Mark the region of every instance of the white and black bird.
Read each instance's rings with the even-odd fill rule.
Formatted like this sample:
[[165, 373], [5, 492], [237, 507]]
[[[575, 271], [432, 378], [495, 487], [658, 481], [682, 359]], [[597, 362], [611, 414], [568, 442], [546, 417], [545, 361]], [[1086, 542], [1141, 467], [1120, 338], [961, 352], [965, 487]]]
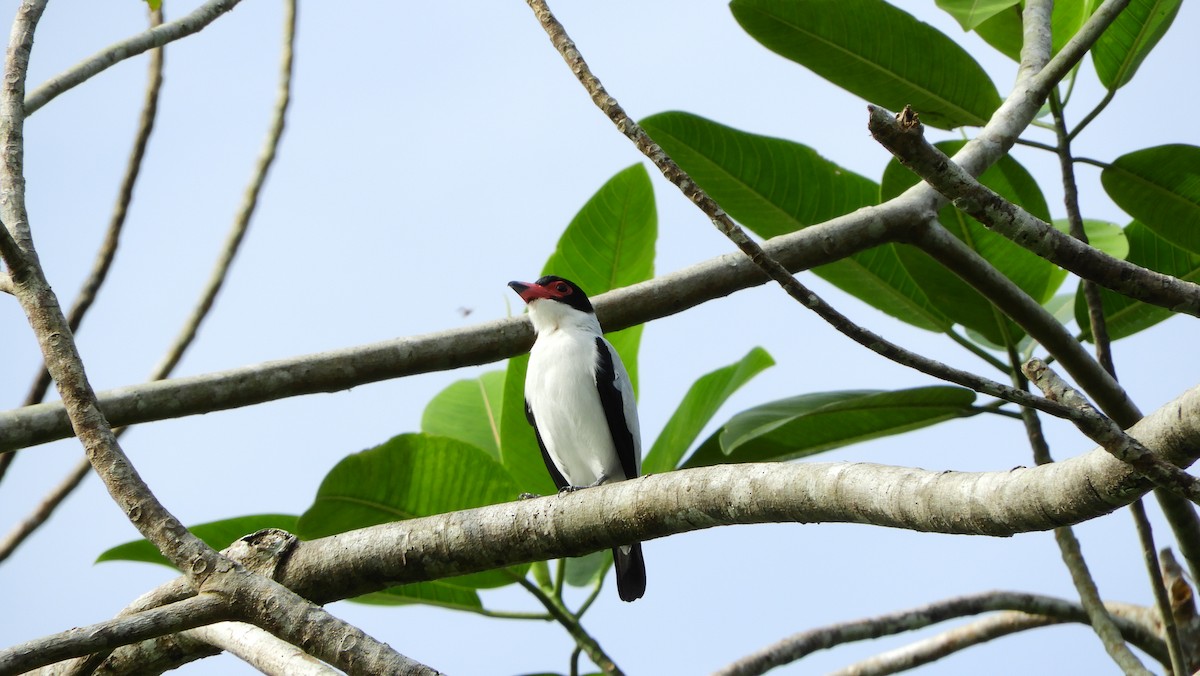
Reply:
[[[525, 385], [526, 415], [535, 432], [547, 469], [560, 490], [589, 487], [638, 477], [641, 465], [640, 430], [632, 384], [618, 353], [605, 338], [588, 296], [576, 285], [558, 276], [545, 276], [532, 283], [512, 281], [508, 284], [527, 304], [537, 338], [531, 350]], [[643, 597], [646, 581], [641, 545], [637, 543], [613, 548], [619, 596], [626, 602]]]

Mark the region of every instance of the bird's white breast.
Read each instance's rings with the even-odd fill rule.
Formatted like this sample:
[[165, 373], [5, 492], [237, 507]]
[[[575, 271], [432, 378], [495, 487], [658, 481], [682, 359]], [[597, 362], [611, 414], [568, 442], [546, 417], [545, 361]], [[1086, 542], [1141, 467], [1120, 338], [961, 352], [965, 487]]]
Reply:
[[538, 431], [552, 461], [572, 486], [588, 486], [604, 476], [608, 480], [620, 480], [625, 478], [612, 438], [595, 383], [597, 357], [595, 340], [599, 332], [546, 327], [540, 333], [531, 351], [526, 383], [526, 397], [535, 417]]

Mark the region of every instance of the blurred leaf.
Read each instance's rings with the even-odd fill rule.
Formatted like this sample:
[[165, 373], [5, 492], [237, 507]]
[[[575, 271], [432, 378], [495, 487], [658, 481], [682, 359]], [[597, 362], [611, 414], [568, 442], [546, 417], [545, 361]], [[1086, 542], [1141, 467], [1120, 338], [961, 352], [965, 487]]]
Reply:
[[[1128, 244], [1123, 229], [1118, 225], [1114, 223], [1092, 219], [1084, 219], [1083, 224], [1089, 245], [1116, 258], [1124, 259], [1128, 253]], [[1055, 265], [1049, 286], [1054, 289], [1059, 288], [1067, 275], [1067, 271]], [[1068, 219], [1054, 219], [1051, 224], [1057, 229], [1065, 234], [1070, 234], [1070, 227]]]
[[[1114, 258], [1125, 259], [1129, 252], [1129, 246], [1124, 229], [1115, 223], [1094, 219], [1083, 219], [1085, 235], [1087, 236], [1089, 245], [1106, 253]], [[1066, 234], [1070, 234], [1070, 227], [1067, 219], [1055, 219], [1052, 223], [1055, 228]]]
[[[999, 322], [1005, 321], [1008, 335], [1016, 342], [1023, 336], [1023, 331], [1000, 313], [985, 298], [957, 276], [916, 247], [901, 245], [896, 247], [899, 258], [914, 281], [934, 303], [937, 310], [955, 322], [983, 335], [993, 344], [1004, 344], [1004, 332]], [[1003, 236], [993, 232], [951, 205], [947, 205], [938, 213], [941, 224], [1039, 303], [1053, 296], [1063, 278], [1054, 265]], [[1014, 159], [1006, 155], [979, 177], [980, 182], [1042, 220], [1050, 221], [1049, 209], [1035, 179]], [[884, 201], [902, 193], [918, 181], [918, 177], [893, 159], [885, 169], [881, 185], [881, 196]], [[965, 144], [959, 140], [935, 144], [948, 155], [952, 155]]]
[[[653, 189], [644, 166], [636, 164], [616, 174], [587, 202], [567, 227], [543, 271], [570, 279], [579, 285], [590, 297], [649, 279], [653, 276], [653, 262], [657, 225]], [[525, 416], [524, 385], [528, 354], [509, 359], [505, 377], [501, 427], [501, 460], [523, 491], [551, 495], [556, 489], [546, 469], [532, 429]], [[638, 348], [643, 327], [639, 325], [607, 336], [621, 356], [636, 390]]]
[[[1124, 230], [1129, 250], [1127, 260], [1140, 266], [1192, 282], [1200, 282], [1200, 255], [1181, 249], [1156, 234], [1142, 223], [1135, 221]], [[1115, 340], [1132, 335], [1174, 315], [1166, 308], [1137, 301], [1107, 289], [1100, 290], [1109, 338]], [[1082, 340], [1092, 340], [1087, 310], [1082, 293], [1078, 293], [1075, 305], [1076, 320], [1081, 329]]]
[[[760, 237], [774, 237], [878, 203], [878, 187], [872, 181], [833, 164], [808, 147], [790, 141], [746, 133], [688, 113], [670, 112], [651, 116], [641, 121], [644, 128], [730, 215]], [[881, 311], [925, 330], [944, 331], [951, 323], [935, 310], [923, 291], [914, 284], [889, 243], [813, 269], [814, 273]]]
[[145, 0], [145, 1], [151, 11], [156, 11], [161, 8], [162, 0]]
[[604, 575], [613, 563], [613, 559], [608, 550], [602, 550], [585, 556], [562, 559], [566, 565], [565, 580], [567, 584], [576, 587], [586, 587], [594, 585], [600, 577]]
[[897, 391], [859, 390], [806, 394], [765, 404], [735, 415], [722, 429], [707, 440], [686, 463], [685, 467], [707, 466], [712, 464], [788, 460], [803, 457], [858, 442], [902, 433], [951, 419], [973, 415], [974, 391], [944, 385]]
[[[518, 487], [506, 470], [482, 450], [455, 439], [421, 434], [405, 434], [393, 438], [381, 445], [346, 457], [328, 473], [319, 488], [313, 504], [300, 518], [297, 528], [302, 538], [312, 539], [383, 523], [462, 510], [514, 500], [519, 494]], [[528, 565], [510, 568], [511, 574], [498, 569], [449, 579], [444, 583], [455, 587], [485, 588], [505, 585], [514, 581], [513, 575], [523, 576]], [[403, 594], [405, 588], [401, 587], [394, 593]], [[440, 580], [428, 584], [443, 584]]]
[[463, 441], [485, 451], [495, 460], [500, 461], [499, 442], [499, 419], [502, 409], [505, 375], [504, 371], [492, 371], [483, 374], [477, 378], [460, 380], [453, 383], [433, 398], [427, 405], [422, 417], [421, 431], [427, 434], [445, 436]]
[[417, 603], [442, 607], [450, 609], [471, 611], [482, 609], [483, 605], [475, 589], [455, 585], [444, 579], [432, 582], [420, 582], [403, 585], [349, 599], [350, 601], [372, 605], [384, 605], [388, 606], [407, 605]]
[[[193, 534], [218, 551], [224, 549], [243, 536], [268, 528], [278, 528], [292, 533], [296, 532], [298, 516], [282, 514], [260, 514], [237, 517], [196, 525], [188, 528]], [[123, 560], [155, 563], [174, 568], [172, 564], [160, 554], [155, 546], [145, 539], [125, 543], [109, 549], [98, 556], [96, 562]]]
[[768, 353], [760, 347], [755, 347], [738, 362], [716, 370], [701, 377], [693, 384], [659, 436], [643, 463], [643, 472], [647, 474], [670, 471], [674, 469], [700, 433], [728, 398], [744, 384], [760, 372], [775, 363]]
[[1142, 62], [1170, 27], [1181, 5], [1183, 0], [1132, 0], [1129, 4], [1117, 17], [1109, 28], [1099, 37], [1091, 51], [1093, 63], [1098, 77], [1107, 89], [1114, 90], [1123, 86], [1131, 80]]
[[[975, 32], [991, 46], [1015, 61], [1019, 61], [1023, 40], [1022, 9], [1017, 5], [1013, 5], [985, 20], [974, 28]], [[1079, 0], [1070, 2], [1055, 2], [1051, 18], [1052, 54], [1056, 54], [1073, 37], [1092, 14], [1096, 6], [1096, 0]]]
[[1193, 253], [1200, 253], [1200, 147], [1181, 144], [1170, 144], [1144, 149], [1121, 156], [1101, 172], [1101, 180], [1106, 192], [1120, 208], [1164, 239]]
[[895, 111], [910, 103], [926, 125], [947, 129], [966, 125], [983, 126], [1001, 102], [999, 93], [982, 68], [965, 50], [940, 32], [899, 9], [880, 0], [734, 0], [729, 4], [737, 21], [754, 38], [773, 51], [812, 70], [816, 74], [858, 96]]
[[1013, 60], [1019, 62], [1021, 49], [1023, 45], [1023, 30], [1020, 6], [1014, 6], [989, 18], [974, 28], [975, 32], [987, 43], [1001, 53]]
[[1002, 11], [1020, 5], [1020, 0], [936, 0], [937, 6], [951, 15], [966, 32], [972, 30], [981, 23]]

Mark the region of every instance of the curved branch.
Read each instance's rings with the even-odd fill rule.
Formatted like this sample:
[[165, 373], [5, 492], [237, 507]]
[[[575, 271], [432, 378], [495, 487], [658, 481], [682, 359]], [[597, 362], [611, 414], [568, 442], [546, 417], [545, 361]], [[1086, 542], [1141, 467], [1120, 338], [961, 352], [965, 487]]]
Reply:
[[[1018, 611], [1006, 611], [894, 650], [883, 653], [833, 672], [828, 676], [881, 676], [915, 668], [929, 663], [979, 644], [1023, 631], [1068, 622], [1086, 623], [1087, 619], [1081, 608], [1074, 604], [1062, 601], [1068, 607], [1058, 608], [1057, 603], [1039, 608], [1040, 614]], [[1105, 606], [1113, 616], [1126, 639], [1146, 652], [1166, 661], [1161, 642], [1150, 628], [1129, 617], [1141, 614], [1142, 608], [1118, 603], [1110, 603]]]
[[149, 50], [198, 32], [238, 4], [241, 0], [210, 0], [187, 15], [176, 20], [151, 29], [106, 48], [62, 73], [49, 79], [24, 98], [24, 115], [31, 115], [55, 97], [120, 62]]

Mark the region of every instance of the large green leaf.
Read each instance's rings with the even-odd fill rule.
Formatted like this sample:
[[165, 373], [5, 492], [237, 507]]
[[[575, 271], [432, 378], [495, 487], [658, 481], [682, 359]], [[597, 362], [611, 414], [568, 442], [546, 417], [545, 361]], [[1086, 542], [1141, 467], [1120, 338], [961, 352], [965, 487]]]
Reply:
[[[458, 440], [422, 434], [405, 434], [393, 438], [380, 446], [348, 456], [334, 466], [322, 482], [312, 505], [300, 518], [297, 528], [301, 538], [312, 539], [378, 524], [478, 507], [517, 499], [520, 490], [509, 473], [483, 450]], [[445, 583], [455, 587], [485, 588], [505, 585], [514, 581], [514, 575], [523, 576], [527, 565], [504, 571], [488, 571], [450, 579]], [[398, 587], [394, 594], [405, 594], [405, 587]]]
[[1144, 149], [1121, 156], [1102, 171], [1101, 180], [1106, 192], [1120, 208], [1170, 242], [1193, 253], [1200, 253], [1200, 147], [1181, 144], [1171, 144]]
[[[1128, 243], [1127, 260], [1140, 266], [1193, 282], [1200, 282], [1200, 255], [1181, 249], [1156, 234], [1142, 223], [1135, 221], [1123, 230]], [[1113, 340], [1129, 336], [1171, 317], [1174, 313], [1162, 307], [1134, 300], [1107, 289], [1101, 289], [1101, 296], [1109, 337]], [[1083, 300], [1083, 293], [1078, 293], [1076, 298], [1075, 311], [1076, 320], [1082, 330], [1082, 338], [1092, 340], [1086, 306]]]
[[[555, 274], [572, 280], [591, 296], [652, 278], [657, 226], [653, 189], [645, 168], [638, 163], [619, 172], [594, 194], [569, 224], [543, 270], [543, 274]], [[524, 384], [528, 358], [524, 355], [509, 360], [505, 376], [500, 432], [502, 463], [524, 492], [551, 494], [556, 490], [545, 468], [533, 431], [526, 418], [524, 406]], [[637, 356], [642, 327], [636, 326], [607, 336], [620, 355], [637, 389]]]
[[719, 431], [703, 443], [685, 463], [685, 467], [705, 466], [714, 464], [790, 460], [858, 442], [902, 433], [951, 419], [974, 415], [975, 392], [958, 387], [935, 386], [897, 391], [860, 390], [808, 394], [768, 403], [737, 414]]
[[804, 66], [833, 83], [869, 101], [897, 111], [910, 103], [927, 125], [948, 129], [965, 125], [983, 126], [1001, 102], [998, 92], [982, 68], [965, 50], [940, 32], [903, 11], [880, 0], [733, 0], [730, 5], [736, 19], [751, 36], [773, 51]]
[[[238, 517], [196, 525], [189, 528], [190, 531], [214, 549], [222, 550], [243, 536], [267, 528], [276, 528], [291, 532], [296, 532], [298, 516], [282, 514], [258, 514]], [[109, 549], [98, 556], [95, 562], [122, 560], [155, 563], [175, 567], [148, 541], [143, 539], [125, 543]]]
[[1019, 11], [1020, 0], [936, 0], [937, 6], [951, 15], [965, 31], [973, 30], [981, 23], [1007, 9], [1017, 6]]
[[[1020, 328], [1005, 318], [979, 293], [930, 257], [913, 246], [897, 246], [898, 256], [913, 280], [935, 304], [937, 310], [954, 321], [982, 334], [992, 343], [1004, 345], [1006, 333], [1016, 343], [1023, 334]], [[951, 205], [946, 205], [939, 214], [941, 224], [1039, 303], [1050, 299], [1062, 281], [1062, 276], [1053, 264], [987, 228]], [[1049, 209], [1035, 179], [1014, 159], [1006, 155], [979, 177], [980, 182], [1039, 218], [1049, 221]], [[893, 159], [885, 169], [881, 186], [881, 198], [886, 200], [902, 193], [919, 180], [915, 175]], [[964, 145], [960, 140], [935, 144], [950, 156]]]
[[[641, 121], [644, 128], [728, 213], [757, 235], [765, 238], [792, 232], [878, 202], [878, 185], [827, 160], [808, 147], [795, 142], [747, 133], [688, 113], [670, 112], [653, 115]], [[952, 323], [934, 309], [924, 292], [913, 283], [889, 243], [813, 269], [816, 274], [872, 306], [903, 321], [928, 330], [945, 331]]]
[[1169, 28], [1182, 4], [1182, 0], [1132, 0], [1129, 4], [1099, 38], [1091, 51], [1096, 74], [1107, 89], [1114, 90], [1123, 86], [1131, 80], [1139, 66]]
[[700, 433], [728, 398], [744, 384], [760, 372], [775, 363], [769, 354], [760, 347], [755, 347], [739, 361], [711, 372], [701, 377], [693, 384], [657, 439], [644, 461], [643, 470], [646, 474], [670, 471], [674, 469]]
[[454, 382], [437, 395], [428, 403], [422, 416], [421, 429], [426, 434], [452, 437], [487, 451], [495, 460], [500, 461], [499, 442], [499, 428], [505, 378], [504, 371], [491, 371], [473, 379], [466, 379]]

